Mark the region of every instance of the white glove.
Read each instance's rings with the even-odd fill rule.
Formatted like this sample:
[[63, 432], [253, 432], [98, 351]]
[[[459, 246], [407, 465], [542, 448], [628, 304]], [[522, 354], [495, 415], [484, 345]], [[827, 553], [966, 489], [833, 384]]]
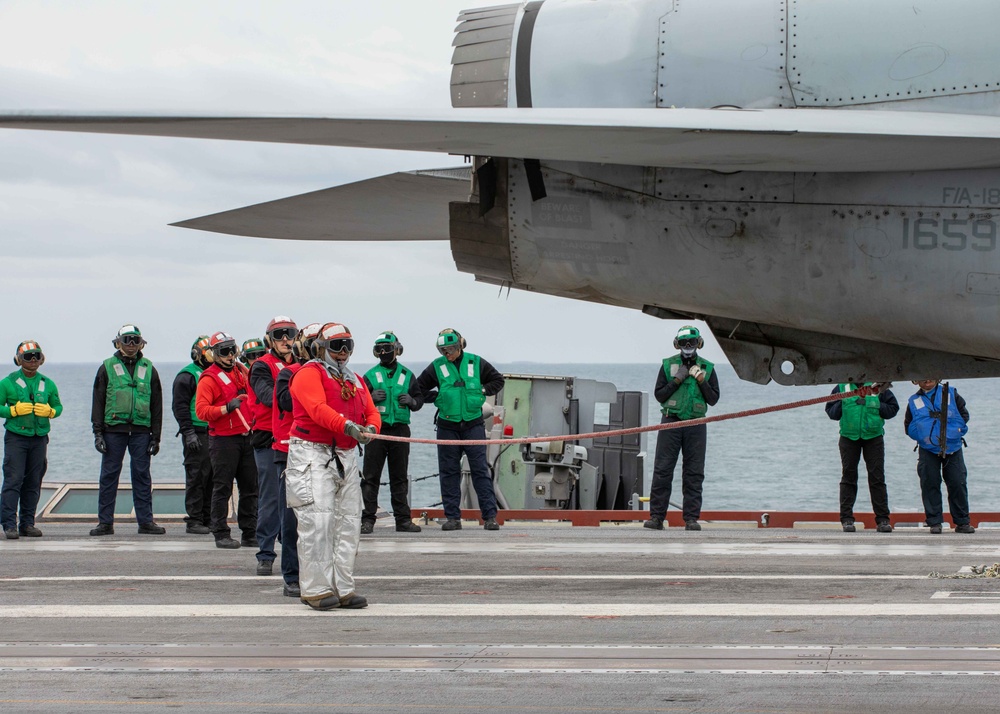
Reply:
[[699, 384], [704, 382], [706, 375], [706, 373], [699, 365], [695, 365], [689, 369], [689, 376], [693, 377]]

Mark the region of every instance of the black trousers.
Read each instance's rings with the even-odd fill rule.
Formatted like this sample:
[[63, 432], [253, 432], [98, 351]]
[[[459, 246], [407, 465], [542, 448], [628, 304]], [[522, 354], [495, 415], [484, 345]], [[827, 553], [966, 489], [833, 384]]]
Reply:
[[256, 534], [258, 477], [256, 464], [249, 434], [229, 436], [209, 436], [209, 450], [212, 466], [214, 484], [211, 503], [211, 520], [210, 527], [217, 540], [229, 536], [231, 532], [228, 523], [229, 504], [232, 494], [234, 479], [239, 489], [237, 520], [243, 539], [254, 539]]
[[[361, 520], [374, 522], [376, 518], [381, 475], [387, 460], [388, 466], [391, 507], [396, 523], [403, 524], [411, 521], [411, 515], [408, 499], [408, 468], [409, 444], [405, 443], [374, 440], [366, 446], [363, 462], [362, 479], [362, 494], [364, 506]], [[384, 424], [380, 433], [393, 436], [410, 437], [410, 427], [404, 424], [396, 425]]]
[[918, 461], [917, 468], [927, 525], [940, 525], [943, 521], [941, 487], [942, 479], [947, 487], [949, 511], [954, 525], [969, 524], [971, 520], [967, 484], [967, 472], [962, 448], [942, 458], [936, 453], [920, 448], [918, 452]]
[[842, 466], [842, 479], [840, 483], [840, 517], [842, 522], [854, 522], [853, 510], [857, 495], [859, 472], [858, 468], [860, 459], [863, 454], [868, 476], [868, 484], [875, 520], [888, 522], [890, 514], [885, 481], [884, 460], [885, 449], [884, 444], [884, 437], [880, 436], [870, 439], [851, 440], [841, 435], [839, 444]]
[[209, 439], [207, 431], [196, 431], [201, 446], [196, 452], [183, 444], [183, 463], [186, 477], [185, 484], [185, 503], [186, 513], [185, 522], [189, 525], [203, 525], [208, 526], [211, 522], [211, 505], [214, 486], [211, 459], [209, 451]]
[[[650, 517], [664, 519], [672, 491], [673, 474], [679, 457], [683, 455], [682, 469], [683, 517], [685, 521], [699, 520], [701, 512], [707, 439], [707, 425], [702, 424], [658, 432], [650, 494]], [[664, 416], [661, 423], [676, 422], [676, 417]]]

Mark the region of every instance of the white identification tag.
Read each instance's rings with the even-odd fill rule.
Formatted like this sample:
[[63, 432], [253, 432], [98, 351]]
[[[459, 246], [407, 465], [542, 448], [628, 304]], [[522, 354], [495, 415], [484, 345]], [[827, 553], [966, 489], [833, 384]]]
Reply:
[[42, 380], [39, 383], [38, 390], [36, 391], [40, 392], [44, 392], [45, 390], [45, 382], [46, 381]]
[[401, 372], [397, 380], [397, 385], [401, 386], [404, 384], [405, 380], [405, 374]]
[[218, 374], [220, 381], [227, 385], [231, 384], [231, 380], [224, 372], [220, 371]]
[[23, 388], [27, 388], [27, 386], [23, 379], [19, 377], [16, 381], [16, 382], [19, 386]]
[[383, 376], [381, 372], [376, 372], [375, 377], [376, 375], [376, 380], [379, 384], [383, 383]]
[[125, 372], [124, 367], [119, 363], [115, 363], [113, 367], [116, 374], [118, 377], [124, 376]]
[[137, 376], [139, 380], [144, 380], [146, 375], [146, 367], [142, 365], [137, 367]]
[[443, 378], [447, 379], [449, 375], [449, 373], [447, 365], [442, 364], [440, 367], [441, 374]]
[[922, 399], [915, 407], [915, 409], [919, 410], [923, 410], [927, 408], [926, 401], [925, 403]]
[[472, 362], [468, 362], [467, 367], [468, 375], [470, 378], [474, 376], [474, 366]]
[[386, 409], [387, 408], [383, 405], [379, 406], [377, 408], [380, 413], [385, 413]]

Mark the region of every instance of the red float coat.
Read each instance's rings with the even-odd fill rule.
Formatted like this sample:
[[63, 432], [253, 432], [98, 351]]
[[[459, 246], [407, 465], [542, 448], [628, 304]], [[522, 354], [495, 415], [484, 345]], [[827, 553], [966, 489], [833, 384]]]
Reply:
[[203, 372], [198, 381], [195, 404], [197, 418], [207, 422], [209, 435], [216, 436], [229, 436], [250, 433], [252, 418], [247, 400], [243, 400], [239, 409], [231, 413], [223, 414], [224, 406], [240, 393], [249, 394], [249, 388], [246, 368], [236, 362], [230, 371], [222, 370], [217, 364], [213, 364]]
[[[288, 452], [288, 441], [293, 421], [293, 413], [283, 411], [278, 407], [277, 384], [277, 377], [275, 377], [275, 391], [273, 401], [273, 412], [272, 431], [274, 439], [271, 449], [286, 453]], [[293, 376], [303, 365], [296, 363], [287, 367]]]
[[[253, 418], [252, 427], [257, 431], [266, 431], [273, 432], [273, 409], [258, 401], [255, 393], [251, 388], [248, 400]], [[271, 372], [272, 384], [276, 383], [277, 376], [280, 370], [288, 365], [269, 352], [256, 361], [267, 364]]]
[[321, 444], [335, 444], [336, 448], [347, 449], [355, 447], [359, 442], [343, 433], [346, 421], [351, 421], [360, 426], [373, 425], [378, 433], [381, 427], [381, 418], [362, 379], [358, 385], [347, 382], [343, 385], [331, 377], [325, 367], [319, 361], [310, 361], [292, 377], [290, 387], [293, 403], [293, 422], [289, 436]]

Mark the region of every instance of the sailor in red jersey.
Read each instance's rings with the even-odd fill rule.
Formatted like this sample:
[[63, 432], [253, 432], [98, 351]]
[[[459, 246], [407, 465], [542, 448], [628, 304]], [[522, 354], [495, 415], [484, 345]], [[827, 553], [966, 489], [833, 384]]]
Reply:
[[272, 429], [274, 440], [272, 445], [275, 467], [279, 477], [279, 507], [281, 511], [281, 569], [284, 582], [283, 595], [300, 598], [299, 575], [297, 520], [293, 509], [287, 506], [285, 484], [285, 470], [287, 464], [293, 405], [289, 387], [290, 379], [311, 357], [311, 346], [321, 327], [320, 323], [310, 323], [299, 332], [292, 344], [292, 352], [295, 362], [279, 372], [274, 384]]
[[[249, 389], [246, 368], [236, 362], [237, 349], [235, 338], [224, 332], [217, 332], [209, 337], [209, 347], [213, 356], [213, 364], [203, 372], [198, 382], [195, 403], [197, 417], [208, 423], [209, 446], [214, 482], [211, 509], [211, 528], [218, 548], [258, 547], [255, 536], [257, 516], [257, 470], [250, 439], [253, 418], [246, 400]], [[229, 504], [235, 479], [239, 489], [238, 522], [242, 535], [240, 543], [232, 539], [228, 522]]]
[[362, 499], [357, 445], [368, 443], [381, 426], [380, 416], [363, 381], [346, 366], [355, 345], [350, 331], [340, 323], [325, 323], [311, 347], [314, 358], [293, 375], [290, 386], [293, 414], [285, 479], [287, 503], [295, 512], [298, 522], [299, 581], [302, 601], [316, 610], [367, 607], [367, 600], [355, 592], [353, 569], [360, 538]]

